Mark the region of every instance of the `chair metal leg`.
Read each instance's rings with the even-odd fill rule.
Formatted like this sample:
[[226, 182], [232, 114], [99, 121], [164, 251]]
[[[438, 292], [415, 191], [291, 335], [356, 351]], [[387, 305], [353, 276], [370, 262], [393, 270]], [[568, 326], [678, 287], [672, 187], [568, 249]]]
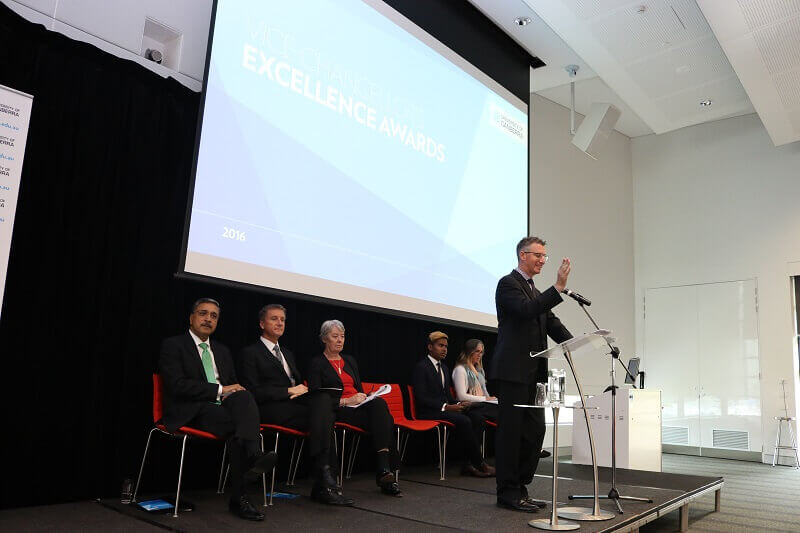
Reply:
[[287, 475], [287, 485], [289, 485], [291, 480], [292, 470], [292, 465], [294, 464], [295, 458], [297, 451], [297, 439], [296, 436], [293, 440], [292, 452], [291, 453], [289, 467]]
[[356, 433], [355, 439], [351, 447], [348, 461], [348, 465], [346, 475], [346, 479], [351, 479], [355, 460], [360, 443], [361, 435]]
[[153, 432], [157, 431], [157, 428], [154, 428], [149, 432], [144, 453], [140, 467], [139, 473], [137, 479], [136, 485], [134, 489], [134, 493], [132, 498], [132, 502], [136, 502], [136, 500], [146, 459], [149, 448], [150, 443]]
[[346, 440], [346, 430], [342, 429], [341, 457], [340, 464], [339, 479], [338, 479], [340, 488], [343, 485], [344, 473], [345, 455], [346, 447], [345, 448]]
[[[288, 485], [293, 487], [295, 484], [295, 480], [301, 457], [305, 441], [305, 438], [301, 438], [300, 445], [297, 457], [294, 464], [294, 468], [292, 471], [291, 479]], [[290, 471], [292, 467], [290, 463]]]
[[180, 493], [182, 478], [182, 472], [184, 460], [185, 452], [186, 441], [188, 436], [184, 434], [182, 445], [178, 480], [173, 518], [177, 518], [178, 516], [179, 503]]
[[224, 491], [224, 482], [227, 477], [226, 469], [225, 468], [226, 464], [227, 446], [227, 441], [226, 441], [223, 449], [223, 453], [221, 462], [219, 479], [218, 481], [217, 494], [222, 494]]
[[[401, 441], [402, 439], [402, 446], [403, 447], [399, 448], [401, 463], [404, 459], [405, 455], [409, 437], [410, 437], [410, 432], [403, 435]], [[437, 430], [438, 432], [438, 427]]]
[[442, 455], [441, 468], [441, 473], [440, 480], [446, 480], [446, 451], [448, 436], [447, 426], [444, 426], [443, 431], [444, 436], [443, 439], [443, 443], [441, 451]]
[[[270, 491], [269, 500], [268, 504], [265, 503], [265, 505], [273, 506], [273, 500], [275, 481], [277, 464], [274, 465], [272, 470]], [[279, 440], [279, 432], [275, 432], [275, 438], [274, 451], [277, 456]]]
[[482, 432], [482, 440], [480, 450], [482, 458], [485, 458], [485, 449], [486, 433], [486, 429], [485, 426]]
[[224, 491], [230, 471], [230, 464], [228, 463], [225, 468], [225, 474], [223, 478], [222, 487], [222, 491], [224, 494]]

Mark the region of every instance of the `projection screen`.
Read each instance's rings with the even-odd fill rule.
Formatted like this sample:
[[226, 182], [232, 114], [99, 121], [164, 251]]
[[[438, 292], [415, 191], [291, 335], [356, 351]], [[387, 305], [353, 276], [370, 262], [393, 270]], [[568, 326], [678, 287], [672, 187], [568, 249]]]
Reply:
[[514, 246], [528, 230], [528, 105], [382, 2], [354, 0], [274, 1], [218, 0], [212, 24], [192, 194], [185, 241], [183, 272], [271, 288], [297, 294], [486, 327], [496, 327], [494, 292], [497, 280], [515, 265]]

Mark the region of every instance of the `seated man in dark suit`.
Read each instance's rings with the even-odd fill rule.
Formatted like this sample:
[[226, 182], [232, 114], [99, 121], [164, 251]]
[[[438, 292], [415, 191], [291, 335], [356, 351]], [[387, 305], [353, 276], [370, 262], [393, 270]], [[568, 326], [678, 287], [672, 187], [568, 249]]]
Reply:
[[221, 436], [231, 435], [228, 442], [232, 482], [229, 509], [233, 514], [248, 520], [263, 520], [265, 516], [253, 507], [244, 492], [245, 474], [257, 475], [271, 470], [275, 463], [275, 452], [264, 454], [259, 451], [259, 425], [258, 410], [252, 395], [238, 384], [230, 351], [218, 341], [211, 342], [209, 337], [216, 329], [220, 312], [220, 305], [211, 298], [201, 298], [194, 303], [189, 320], [190, 332], [163, 340], [160, 353], [159, 369], [164, 387], [164, 415], [162, 421], [170, 432], [186, 425]]
[[454, 424], [455, 439], [467, 457], [462, 469], [462, 474], [468, 474], [478, 477], [492, 477], [495, 473], [495, 469], [483, 460], [479, 445], [482, 428], [478, 428], [479, 420], [473, 421], [469, 415], [469, 402], [456, 402], [450, 391], [452, 384], [449, 370], [443, 362], [447, 354], [448, 346], [448, 337], [444, 332], [434, 331], [428, 337], [428, 355], [418, 363], [414, 369], [412, 377], [417, 417], [421, 419], [444, 420]]
[[335, 415], [336, 402], [325, 392], [309, 392], [298, 369], [294, 355], [285, 347], [278, 344], [285, 328], [286, 309], [278, 304], [268, 304], [259, 311], [259, 324], [263, 333], [258, 341], [244, 348], [239, 356], [240, 374], [242, 382], [253, 395], [258, 405], [262, 422], [310, 432], [309, 441], [309, 453], [314, 462], [315, 485], [312, 489], [312, 498], [323, 503], [335, 505], [353, 505], [353, 500], [343, 496], [338, 488], [330, 466], [335, 463], [335, 455], [331, 458], [331, 439]]

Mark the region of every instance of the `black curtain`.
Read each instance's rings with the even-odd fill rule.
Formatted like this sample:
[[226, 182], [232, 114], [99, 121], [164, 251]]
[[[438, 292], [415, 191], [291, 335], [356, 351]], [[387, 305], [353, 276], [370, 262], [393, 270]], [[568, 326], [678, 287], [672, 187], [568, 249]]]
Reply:
[[[0, 507], [13, 507], [117, 495], [123, 478], [135, 476], [151, 422], [151, 379], [161, 338], [187, 331], [190, 302], [201, 295], [220, 299], [223, 310], [216, 338], [235, 351], [257, 338], [257, 309], [274, 300], [288, 307], [288, 326], [283, 342], [298, 354], [303, 365], [321, 350], [316, 335], [323, 319], [338, 318], [347, 326], [346, 352], [357, 356], [365, 381], [407, 382], [413, 364], [425, 354], [425, 334], [436, 328], [450, 333], [451, 365], [466, 338], [482, 338], [490, 355], [494, 346], [495, 334], [354, 309], [271, 296], [252, 290], [176, 278], [189, 187], [199, 96], [172, 79], [164, 79], [142, 67], [23, 20], [0, 3], [0, 84], [35, 95], [0, 326], [4, 428], [1, 444], [5, 467], [0, 483]], [[143, 485], [146, 491], [175, 488], [178, 448], [172, 443], [156, 443]], [[213, 487], [220, 451], [217, 446], [200, 444], [190, 448], [184, 487]], [[419, 459], [433, 462], [433, 442], [429, 449]]]

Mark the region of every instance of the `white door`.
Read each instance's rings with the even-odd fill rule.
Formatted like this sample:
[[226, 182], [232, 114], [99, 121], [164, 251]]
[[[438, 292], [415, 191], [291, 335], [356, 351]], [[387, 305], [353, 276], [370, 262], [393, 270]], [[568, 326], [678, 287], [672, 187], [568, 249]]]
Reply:
[[707, 447], [762, 452], [759, 359], [756, 302], [756, 287], [754, 279], [732, 282], [709, 284], [698, 286], [698, 373], [700, 385], [700, 407], [701, 447]]
[[693, 286], [647, 289], [645, 303], [645, 349], [640, 368], [646, 372], [645, 384], [649, 388], [662, 390], [663, 424], [662, 440], [666, 444], [700, 446], [699, 407], [699, 384], [697, 371], [698, 335], [697, 304], [697, 288]]
[[647, 289], [645, 295], [645, 330], [643, 364], [649, 386], [663, 390], [663, 443], [758, 452], [762, 449], [756, 293], [755, 280], [738, 281], [687, 286]]

